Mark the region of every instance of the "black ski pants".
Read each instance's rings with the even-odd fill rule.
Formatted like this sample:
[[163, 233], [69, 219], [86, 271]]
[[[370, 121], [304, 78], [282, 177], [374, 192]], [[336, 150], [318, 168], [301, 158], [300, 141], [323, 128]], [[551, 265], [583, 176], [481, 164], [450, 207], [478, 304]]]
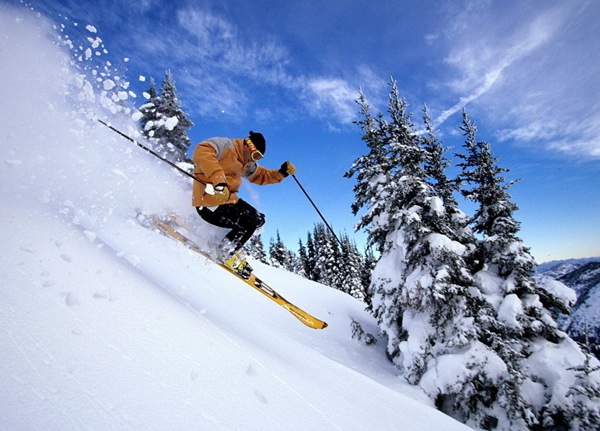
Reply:
[[242, 199], [240, 199], [234, 204], [226, 204], [218, 206], [214, 211], [206, 207], [196, 207], [198, 213], [202, 219], [211, 224], [219, 227], [232, 229], [225, 237], [233, 246], [233, 253], [238, 252], [252, 236], [257, 229], [264, 225], [265, 221], [265, 215], [259, 212], [253, 207]]

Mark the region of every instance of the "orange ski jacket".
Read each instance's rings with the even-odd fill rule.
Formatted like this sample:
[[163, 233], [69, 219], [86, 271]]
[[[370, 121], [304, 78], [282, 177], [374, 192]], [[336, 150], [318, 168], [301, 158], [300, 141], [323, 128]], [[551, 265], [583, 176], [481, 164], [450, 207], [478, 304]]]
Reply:
[[[195, 165], [194, 176], [202, 182], [194, 181], [192, 199], [192, 205], [196, 207], [213, 206], [236, 203], [239, 199], [237, 195], [244, 177], [251, 182], [260, 185], [274, 184], [283, 181], [284, 175], [277, 169], [267, 169], [252, 161], [248, 163], [244, 163], [244, 146], [243, 139], [234, 139], [217, 137], [207, 139], [196, 146], [194, 150], [192, 159]], [[206, 185], [211, 184], [215, 186], [222, 183], [226, 183], [231, 194], [229, 200], [223, 203], [214, 198], [214, 196], [206, 192]]]

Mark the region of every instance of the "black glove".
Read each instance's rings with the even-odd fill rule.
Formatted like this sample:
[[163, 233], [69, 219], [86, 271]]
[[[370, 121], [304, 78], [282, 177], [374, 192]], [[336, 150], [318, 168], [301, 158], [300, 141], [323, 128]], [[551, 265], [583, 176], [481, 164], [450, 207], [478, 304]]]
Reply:
[[293, 175], [296, 171], [296, 167], [290, 162], [286, 160], [281, 166], [279, 170], [280, 173], [286, 177], [289, 175]]

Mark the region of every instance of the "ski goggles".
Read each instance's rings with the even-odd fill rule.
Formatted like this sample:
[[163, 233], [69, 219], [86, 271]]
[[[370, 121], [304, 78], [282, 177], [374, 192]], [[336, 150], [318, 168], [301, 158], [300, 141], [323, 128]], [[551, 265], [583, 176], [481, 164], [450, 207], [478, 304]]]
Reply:
[[255, 146], [250, 139], [246, 138], [245, 143], [248, 147], [250, 151], [251, 160], [255, 162], [263, 158], [264, 156]]

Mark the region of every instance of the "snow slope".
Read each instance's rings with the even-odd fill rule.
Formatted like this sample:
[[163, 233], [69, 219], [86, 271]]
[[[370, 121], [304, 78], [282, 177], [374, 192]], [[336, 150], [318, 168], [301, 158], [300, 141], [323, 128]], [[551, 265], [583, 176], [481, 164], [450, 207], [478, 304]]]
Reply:
[[[361, 322], [366, 331], [377, 334], [376, 324], [361, 303], [344, 294], [274, 268], [255, 263], [256, 271], [285, 297], [330, 324], [326, 330], [312, 330], [232, 276], [172, 240], [136, 224], [135, 214], [176, 212], [199, 231], [201, 241], [222, 233], [203, 224], [189, 207], [190, 182], [94, 120], [96, 114], [129, 133], [133, 131], [119, 104], [126, 96], [111, 97], [106, 69], [72, 64], [69, 49], [59, 49], [51, 40], [56, 37], [51, 25], [25, 8], [14, 9], [0, 4], [0, 67], [1, 121], [0, 219], [2, 226], [0, 286], [0, 429], [13, 430], [300, 430], [460, 430], [469, 429], [435, 410], [420, 391], [402, 381], [385, 357], [383, 340], [371, 348], [351, 338], [351, 318]], [[83, 53], [98, 47], [97, 38], [81, 49]]]

